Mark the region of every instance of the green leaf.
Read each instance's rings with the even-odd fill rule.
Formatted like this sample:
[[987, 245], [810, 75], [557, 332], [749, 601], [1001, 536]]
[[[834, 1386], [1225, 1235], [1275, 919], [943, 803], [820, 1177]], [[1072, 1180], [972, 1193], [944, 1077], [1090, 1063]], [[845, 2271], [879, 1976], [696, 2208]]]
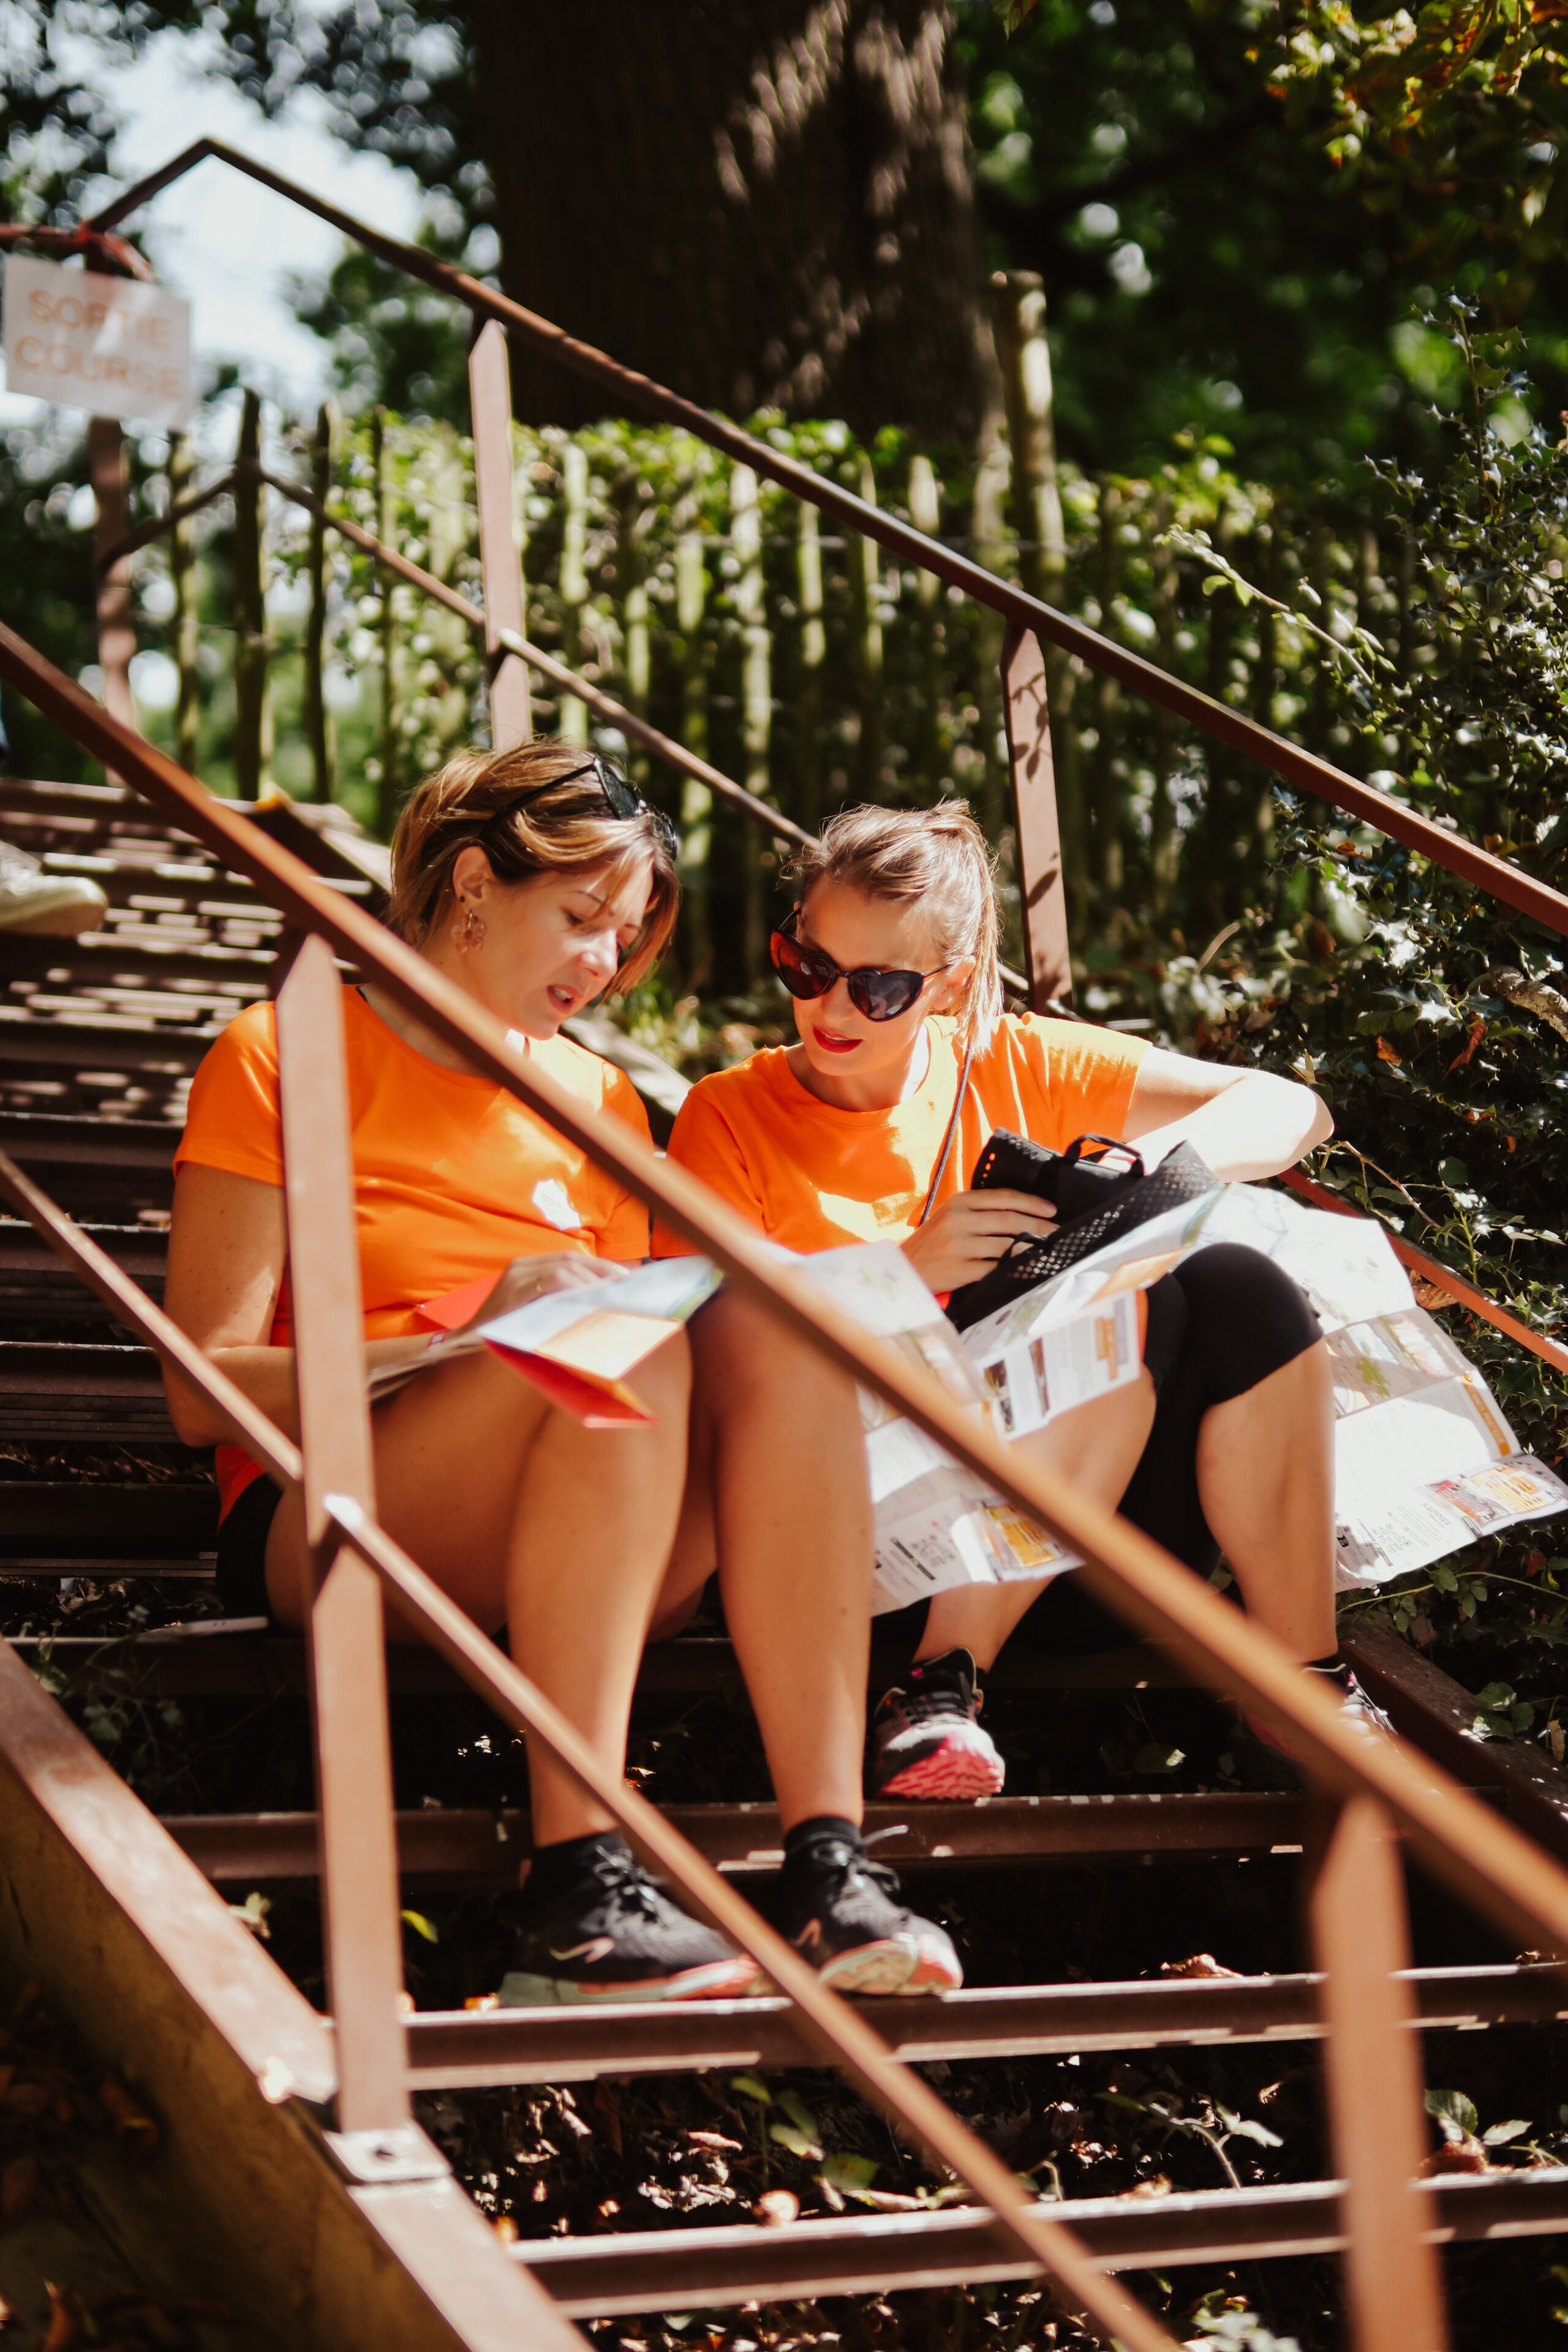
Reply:
[[404, 1908], [401, 1913], [402, 1921], [425, 1940], [433, 1945], [439, 1943], [438, 1931], [426, 1916], [409, 1908]]
[[823, 2164], [819, 2178], [842, 2193], [852, 2194], [873, 2186], [879, 2168], [876, 2160], [862, 2155], [837, 2151], [828, 2155]]
[[765, 2083], [755, 2074], [744, 2073], [730, 2078], [729, 2086], [732, 2091], [752, 2100], [763, 2106], [773, 2104], [773, 2095]]
[[1140, 1748], [1133, 1760], [1133, 1770], [1142, 1773], [1173, 1772], [1184, 1759], [1184, 1750], [1152, 1741]]
[[786, 2088], [778, 2095], [778, 2104], [797, 2129], [815, 2138], [820, 2134], [817, 2120], [795, 2090]]
[[1240, 2117], [1222, 2105], [1215, 2108], [1230, 2136], [1244, 2137], [1266, 2147], [1279, 2147], [1284, 2145], [1282, 2139], [1260, 2123]]
[[793, 2125], [774, 2123], [768, 2126], [769, 2137], [800, 2158], [821, 2160], [824, 2149], [812, 2135], [798, 2129]]
[[1527, 2119], [1514, 2119], [1489, 2127], [1481, 2136], [1486, 2146], [1500, 2146], [1514, 2138], [1531, 2128]]
[[1474, 2105], [1467, 2095], [1456, 2090], [1430, 2089], [1425, 2094], [1425, 2105], [1427, 2112], [1437, 2121], [1446, 2139], [1458, 2141], [1477, 2134], [1479, 2127], [1479, 2116]]

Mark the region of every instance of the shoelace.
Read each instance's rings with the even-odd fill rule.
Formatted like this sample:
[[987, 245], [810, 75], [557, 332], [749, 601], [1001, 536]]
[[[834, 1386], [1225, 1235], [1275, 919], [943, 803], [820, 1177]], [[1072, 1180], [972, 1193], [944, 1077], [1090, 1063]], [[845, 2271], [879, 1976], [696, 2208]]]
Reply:
[[644, 1916], [658, 1917], [665, 1900], [660, 1890], [648, 1877], [633, 1855], [623, 1849], [600, 1850], [593, 1858], [590, 1874], [595, 1885], [603, 1889], [606, 1903], [620, 1913], [640, 1912]]
[[903, 1890], [895, 1870], [870, 1858], [863, 1850], [842, 1841], [826, 1841], [801, 1848], [790, 1860], [804, 1869], [807, 1856], [816, 1869], [839, 1881], [837, 1892], [842, 1892], [845, 1884], [858, 1873], [890, 1899], [899, 1899]]
[[976, 1714], [982, 1701], [960, 1678], [954, 1677], [929, 1685], [918, 1684], [898, 1689], [896, 1696], [903, 1714], [910, 1721], [920, 1721], [940, 1713], [950, 1712], [955, 1701], [966, 1713]]

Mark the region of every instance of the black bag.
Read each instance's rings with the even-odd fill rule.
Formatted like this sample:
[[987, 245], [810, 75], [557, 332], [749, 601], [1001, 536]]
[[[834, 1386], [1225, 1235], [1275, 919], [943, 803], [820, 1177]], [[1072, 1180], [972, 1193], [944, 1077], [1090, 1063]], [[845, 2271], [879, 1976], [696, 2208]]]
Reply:
[[[1095, 1135], [1078, 1138], [1061, 1155], [1007, 1130], [995, 1130], [984, 1149], [971, 1181], [971, 1189], [1012, 1189], [1048, 1201], [1058, 1209], [1058, 1227], [1044, 1240], [1015, 1242], [986, 1276], [952, 1292], [946, 1313], [959, 1329], [967, 1328], [1136, 1227], [1183, 1202], [1200, 1200], [1220, 1188], [1220, 1182], [1188, 1142], [1179, 1144], [1151, 1174], [1134, 1147]], [[1084, 1157], [1090, 1147], [1100, 1147], [1100, 1157]]]

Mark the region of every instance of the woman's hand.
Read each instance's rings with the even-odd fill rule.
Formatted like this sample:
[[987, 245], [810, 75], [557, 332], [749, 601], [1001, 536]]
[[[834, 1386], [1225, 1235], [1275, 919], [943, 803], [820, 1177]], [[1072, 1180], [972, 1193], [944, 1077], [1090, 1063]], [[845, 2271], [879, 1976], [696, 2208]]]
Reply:
[[613, 1279], [624, 1270], [618, 1265], [579, 1252], [563, 1252], [515, 1258], [502, 1273], [479, 1309], [450, 1335], [454, 1338], [538, 1297], [566, 1288]]
[[949, 1292], [985, 1276], [1015, 1240], [1035, 1241], [1048, 1237], [1057, 1223], [1054, 1205], [1033, 1195], [1000, 1187], [959, 1192], [949, 1199], [902, 1245], [904, 1253], [933, 1292]]

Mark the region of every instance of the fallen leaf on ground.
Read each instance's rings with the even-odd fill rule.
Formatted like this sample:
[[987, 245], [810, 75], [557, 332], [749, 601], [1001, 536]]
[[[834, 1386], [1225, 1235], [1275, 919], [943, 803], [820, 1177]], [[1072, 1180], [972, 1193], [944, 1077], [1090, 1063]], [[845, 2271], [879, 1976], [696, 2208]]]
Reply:
[[754, 2217], [763, 2227], [784, 2228], [798, 2219], [800, 2209], [799, 2200], [791, 2190], [781, 2189], [764, 2192], [756, 2201], [752, 2208]]
[[1162, 1964], [1161, 1972], [1163, 1977], [1179, 1979], [1237, 1979], [1241, 1973], [1222, 1964], [1210, 1953], [1201, 1952], [1191, 1955], [1180, 1961], [1168, 1961]]

